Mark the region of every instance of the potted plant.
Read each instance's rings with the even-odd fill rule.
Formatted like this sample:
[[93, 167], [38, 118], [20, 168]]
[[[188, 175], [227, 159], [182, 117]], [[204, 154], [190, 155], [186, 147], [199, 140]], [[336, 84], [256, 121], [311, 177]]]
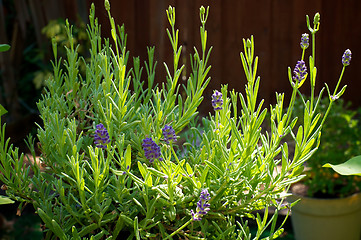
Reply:
[[[340, 99], [334, 103], [328, 115], [328, 119], [323, 126], [323, 132], [321, 136], [321, 144], [316, 152], [312, 157], [312, 159], [306, 163], [304, 172], [306, 176], [301, 182], [307, 187], [303, 189], [306, 196], [317, 198], [341, 198], [349, 196], [360, 191], [361, 185], [361, 179], [356, 176], [341, 176], [330, 169], [321, 167], [327, 163], [335, 165], [345, 162], [345, 159], [349, 159], [357, 155], [361, 150], [361, 132], [359, 118], [359, 114], [357, 110], [350, 109], [350, 103], [345, 103], [343, 99]], [[304, 109], [301, 103], [301, 99], [297, 99], [295, 105], [295, 116], [299, 115]], [[319, 108], [326, 111], [328, 106], [329, 98], [323, 98], [320, 102]]]
[[[322, 236], [328, 239], [359, 239], [360, 229], [359, 221], [361, 214], [361, 195], [359, 192], [361, 185], [361, 178], [358, 176], [344, 176], [328, 168], [321, 167], [328, 162], [334, 165], [337, 165], [354, 156], [361, 150], [361, 142], [359, 141], [361, 134], [358, 118], [357, 111], [349, 109], [340, 98], [333, 106], [329, 113], [328, 119], [323, 126], [323, 131], [320, 145], [317, 151], [307, 163], [304, 172], [306, 176], [301, 182], [293, 185], [291, 189], [295, 196], [293, 200], [301, 198], [301, 200], [292, 210], [292, 220], [293, 226], [297, 239], [316, 239]], [[323, 99], [319, 108], [325, 108], [329, 99]], [[306, 223], [307, 232], [300, 227]], [[342, 229], [334, 232], [329, 229]]]
[[[262, 129], [268, 111], [257, 97], [261, 78], [256, 76], [258, 60], [255, 53], [253, 37], [243, 41], [244, 50], [241, 54], [241, 60], [247, 79], [245, 94], [229, 91], [226, 85], [212, 94], [212, 112], [200, 121], [196, 120], [198, 107], [203, 99], [202, 95], [210, 80], [208, 61], [211, 49], [207, 47], [207, 32], [205, 27], [208, 15], [208, 8], [200, 7], [200, 50], [196, 49], [191, 57], [191, 73], [187, 81], [181, 88], [178, 82], [184, 66], [178, 66], [182, 47], [178, 45], [178, 31], [175, 27], [175, 8], [169, 7], [166, 12], [171, 28], [167, 31], [173, 51], [173, 61], [170, 68], [166, 63], [167, 76], [166, 83], [154, 87], [155, 73], [154, 48], [148, 48], [149, 59], [145, 64], [147, 85], [142, 80], [142, 71], [139, 58], [135, 58], [129, 68], [124, 27], [116, 25], [110, 13], [110, 3], [105, 0], [105, 8], [109, 16], [111, 28], [111, 39], [102, 39], [93, 4], [89, 16], [90, 60], [86, 63], [86, 73], [84, 77], [79, 74], [80, 61], [69, 24], [66, 27], [70, 45], [66, 50], [68, 56], [64, 59], [57, 58], [57, 44], [53, 41], [54, 60], [53, 65], [53, 76], [47, 80], [45, 92], [38, 106], [43, 122], [38, 128], [36, 145], [34, 139], [29, 137], [27, 142], [35, 160], [35, 146], [40, 147], [40, 162], [29, 162], [30, 166], [24, 166], [25, 157], [5, 139], [5, 125], [0, 128], [0, 179], [9, 198], [20, 202], [19, 211], [27, 204], [32, 204], [44, 223], [44, 239], [51, 239], [211, 239], [259, 239], [268, 227], [270, 239], [276, 239], [282, 232], [282, 225], [276, 225], [278, 210], [290, 208], [282, 203], [286, 197], [285, 189], [302, 178], [302, 166], [312, 155], [319, 145], [321, 129], [329, 111], [321, 117], [316, 104], [320, 100], [313, 98], [303, 104], [313, 111], [304, 111], [303, 118], [309, 120], [295, 129], [297, 118], [292, 118], [292, 114], [295, 98], [308, 73], [303, 60], [299, 61], [293, 74], [289, 71], [289, 79], [292, 89], [292, 97], [287, 105], [284, 100], [284, 94], [276, 94], [277, 103], [269, 109], [271, 126], [269, 131]], [[255, 218], [258, 228], [255, 235], [251, 235], [246, 218]], [[311, 57], [310, 68], [311, 89], [314, 94], [316, 71]], [[293, 136], [296, 144], [292, 146], [283, 141], [289, 135]], [[271, 206], [277, 210], [270, 218], [267, 213]], [[262, 209], [266, 212], [263, 217], [254, 212]], [[179, 135], [186, 136], [180, 142]], [[343, 89], [336, 96], [342, 96]]]
[[360, 177], [361, 175], [361, 154], [350, 159], [345, 162], [337, 164], [327, 163], [323, 165], [323, 167], [330, 168], [331, 168], [336, 172], [341, 175], [346, 176], [356, 176]]
[[[349, 104], [345, 104], [343, 100], [335, 92], [327, 98], [323, 97], [318, 104], [318, 107], [328, 114], [327, 121], [324, 123], [321, 138], [321, 143], [316, 152], [305, 165], [304, 173], [305, 177], [302, 181], [292, 185], [291, 190], [293, 196], [289, 197], [289, 201], [293, 202], [300, 199], [300, 202], [292, 208], [292, 223], [295, 234], [297, 240], [328, 239], [359, 239], [361, 227], [358, 222], [361, 215], [361, 195], [359, 192], [361, 185], [361, 178], [357, 176], [342, 176], [327, 168], [321, 167], [328, 162], [335, 164], [339, 164], [352, 157], [357, 155], [361, 149], [361, 132], [357, 111], [350, 109]], [[308, 111], [302, 103], [305, 97], [301, 96], [296, 100], [295, 107], [294, 116], [298, 117], [302, 115], [304, 111]], [[343, 69], [341, 75], [342, 76], [344, 68], [349, 64], [344, 55], [342, 59]], [[309, 26], [311, 33], [315, 32], [316, 26], [313, 30]]]

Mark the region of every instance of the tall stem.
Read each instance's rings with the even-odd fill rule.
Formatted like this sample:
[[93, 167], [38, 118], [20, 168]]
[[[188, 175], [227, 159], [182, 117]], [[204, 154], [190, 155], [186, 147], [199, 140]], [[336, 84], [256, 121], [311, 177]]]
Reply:
[[188, 225], [193, 221], [192, 217], [189, 221], [184, 224], [170, 235], [165, 238], [164, 240], [166, 240], [170, 238], [176, 234]]
[[325, 114], [323, 118], [320, 126], [324, 126], [323, 125], [328, 115], [333, 103], [336, 99], [334, 98], [337, 93], [338, 88], [344, 73], [345, 67], [344, 65], [342, 70], [338, 81], [333, 94], [334, 95], [330, 96], [330, 103]]
[[315, 54], [315, 33], [317, 32], [312, 32], [312, 59], [313, 63], [312, 65], [312, 69], [310, 69], [310, 76], [311, 90], [311, 94], [310, 113], [314, 112], [313, 111], [314, 94], [315, 88], [315, 77], [314, 75], [316, 74], [314, 70], [314, 67], [316, 63]]

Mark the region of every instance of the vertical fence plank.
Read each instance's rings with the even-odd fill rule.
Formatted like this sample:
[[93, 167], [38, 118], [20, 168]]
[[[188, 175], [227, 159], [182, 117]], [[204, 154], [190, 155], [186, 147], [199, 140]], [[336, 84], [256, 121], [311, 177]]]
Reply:
[[[245, 1], [241, 9], [243, 24], [239, 26], [239, 32], [243, 35], [242, 38], [248, 38], [252, 35], [254, 36], [255, 46], [255, 56], [259, 56], [258, 63], [258, 68], [257, 75], [261, 80], [258, 100], [264, 99], [267, 106], [270, 101], [270, 98], [274, 98], [274, 94], [270, 94], [270, 89], [272, 89], [273, 80], [271, 75], [272, 57], [272, 53], [270, 48], [272, 45], [271, 25], [272, 17], [271, 6], [272, 0], [263, 0], [261, 1]], [[243, 43], [239, 40], [238, 43], [243, 53]], [[242, 78], [244, 75], [240, 61], [238, 61], [242, 74]], [[241, 88], [242, 92], [244, 92], [244, 87], [242, 84]]]
[[292, 61], [292, 39], [290, 35], [292, 31], [292, 11], [290, 11], [292, 8], [292, 1], [282, 0], [272, 1], [272, 4], [271, 37], [270, 47], [272, 56], [271, 65], [271, 71], [270, 80], [271, 82], [269, 90], [269, 97], [274, 99], [274, 91], [283, 92], [289, 88], [288, 78], [287, 73], [287, 67]]
[[321, 64], [322, 69], [322, 80], [328, 83], [332, 90], [334, 89], [342, 68], [341, 59], [343, 53], [348, 47], [352, 52], [352, 56], [351, 65], [346, 69], [342, 83], [348, 85], [346, 92], [343, 98], [352, 101], [354, 107], [361, 107], [361, 96], [359, 92], [361, 80], [360, 82], [361, 48], [360, 49], [361, 30], [360, 28], [361, 20], [360, 12], [361, 8], [361, 2], [355, 0], [353, 1], [336, 1], [331, 4], [327, 1], [323, 1], [323, 14], [321, 14], [322, 33], [321, 52], [320, 54], [323, 60]]

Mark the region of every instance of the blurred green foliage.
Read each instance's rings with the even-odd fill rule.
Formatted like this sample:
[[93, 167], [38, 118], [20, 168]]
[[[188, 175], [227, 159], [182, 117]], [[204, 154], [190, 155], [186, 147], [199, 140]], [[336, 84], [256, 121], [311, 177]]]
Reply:
[[[339, 100], [334, 102], [323, 128], [321, 139], [321, 143], [317, 151], [307, 163], [306, 168], [306, 179], [304, 183], [308, 186], [308, 195], [314, 197], [330, 198], [347, 196], [360, 190], [361, 184], [361, 178], [358, 176], [341, 176], [330, 168], [323, 168], [322, 166], [327, 163], [336, 164], [340, 164], [353, 157], [360, 154], [361, 150], [361, 134], [360, 117], [361, 109], [351, 109], [351, 102], [346, 102], [342, 99]], [[302, 116], [304, 109], [300, 97], [295, 102], [294, 116]], [[323, 98], [320, 103], [320, 112], [325, 112], [328, 106], [329, 98]]]

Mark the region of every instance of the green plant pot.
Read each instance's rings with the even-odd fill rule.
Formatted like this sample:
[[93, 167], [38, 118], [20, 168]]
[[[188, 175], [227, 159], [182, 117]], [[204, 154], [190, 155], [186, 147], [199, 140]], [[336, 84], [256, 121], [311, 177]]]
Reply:
[[301, 199], [302, 200], [292, 208], [291, 217], [294, 234], [296, 240], [318, 240], [322, 239], [333, 240], [360, 240], [361, 226], [360, 219], [361, 221], [361, 193], [357, 193], [345, 198], [331, 199], [322, 199], [312, 198], [295, 195], [289, 197], [288, 201], [291, 202]]

